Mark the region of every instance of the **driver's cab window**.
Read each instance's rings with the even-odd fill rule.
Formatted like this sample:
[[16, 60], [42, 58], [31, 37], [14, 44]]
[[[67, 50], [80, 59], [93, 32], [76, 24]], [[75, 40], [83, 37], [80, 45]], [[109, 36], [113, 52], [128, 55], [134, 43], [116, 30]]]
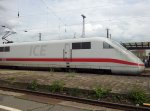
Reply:
[[106, 49], [112, 49], [113, 47], [107, 43], [105, 42], [103, 42], [103, 48]]

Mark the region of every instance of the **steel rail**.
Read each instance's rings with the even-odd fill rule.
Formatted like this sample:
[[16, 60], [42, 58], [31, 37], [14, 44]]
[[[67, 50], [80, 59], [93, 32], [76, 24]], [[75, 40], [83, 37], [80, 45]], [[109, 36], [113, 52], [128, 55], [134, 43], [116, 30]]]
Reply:
[[29, 94], [42, 96], [54, 98], [59, 99], [65, 100], [78, 102], [81, 103], [89, 104], [94, 105], [101, 106], [109, 108], [118, 109], [128, 111], [150, 111], [150, 107], [137, 106], [122, 104], [115, 103], [109, 102], [100, 101], [96, 100], [81, 98], [70, 96], [58, 94], [46, 93], [45, 92], [33, 91], [25, 89], [23, 89], [8, 87], [0, 86], [0, 89], [3, 89], [4, 90], [17, 92]]

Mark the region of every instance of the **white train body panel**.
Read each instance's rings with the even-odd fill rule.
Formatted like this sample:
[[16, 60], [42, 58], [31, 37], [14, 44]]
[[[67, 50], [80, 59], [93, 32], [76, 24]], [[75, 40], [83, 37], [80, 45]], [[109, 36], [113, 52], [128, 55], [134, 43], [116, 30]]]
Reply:
[[[15, 66], [36, 67], [47, 67], [74, 68], [78, 68], [99, 69], [107, 69], [112, 71], [112, 73], [138, 74], [142, 72], [144, 69], [144, 65], [139, 58], [138, 58], [129, 51], [123, 48], [122, 46], [115, 42], [109, 39], [101, 37], [96, 37], [92, 38], [82, 38], [76, 39], [58, 40], [46, 41], [48, 42], [41, 41], [33, 43], [20, 43], [4, 44], [0, 46], [1, 47], [0, 51], [0, 65], [9, 66]], [[7, 51], [1, 51], [6, 49], [7, 46]]]

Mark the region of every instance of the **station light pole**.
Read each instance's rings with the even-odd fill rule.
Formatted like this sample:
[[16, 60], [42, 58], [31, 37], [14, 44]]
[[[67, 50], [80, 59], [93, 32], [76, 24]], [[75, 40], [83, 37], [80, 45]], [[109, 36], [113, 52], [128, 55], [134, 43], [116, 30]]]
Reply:
[[109, 29], [108, 28], [106, 29], [107, 33], [107, 38], [109, 38]]
[[82, 35], [83, 39], [85, 36], [85, 20], [86, 16], [82, 14], [81, 17], [82, 15], [83, 20], [83, 24]]
[[39, 33], [39, 41], [41, 41], [41, 37], [42, 33]]

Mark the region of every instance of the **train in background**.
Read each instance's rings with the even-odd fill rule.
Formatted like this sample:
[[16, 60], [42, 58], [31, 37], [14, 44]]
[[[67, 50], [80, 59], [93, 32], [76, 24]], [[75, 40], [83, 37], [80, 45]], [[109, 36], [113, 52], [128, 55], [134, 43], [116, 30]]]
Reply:
[[0, 66], [6, 66], [27, 67], [38, 67], [55, 68], [59, 68], [78, 69], [89, 69], [106, 70], [110, 71], [115, 74], [133, 74], [137, 75], [141, 73], [144, 69], [145, 68], [143, 62], [137, 57], [118, 43], [108, 38], [100, 37], [93, 37], [91, 38], [80, 38], [72, 39], [60, 40], [42, 41], [34, 42], [22, 43], [18, 43], [4, 44], [0, 45]]

